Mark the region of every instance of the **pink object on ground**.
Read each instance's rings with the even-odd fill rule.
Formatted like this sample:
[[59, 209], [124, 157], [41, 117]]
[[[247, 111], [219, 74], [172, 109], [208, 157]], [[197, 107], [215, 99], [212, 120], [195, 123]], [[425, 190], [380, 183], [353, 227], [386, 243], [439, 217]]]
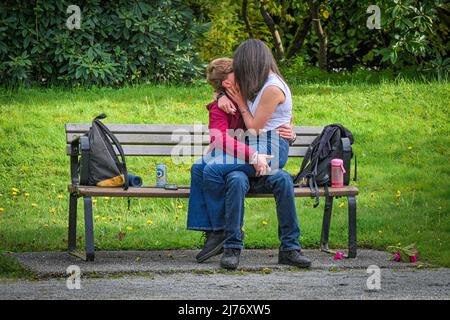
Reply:
[[334, 257], [334, 260], [340, 260], [344, 258], [344, 253], [339, 251], [337, 251]]
[[399, 262], [401, 261], [401, 256], [399, 252], [397, 252], [393, 254], [393, 260]]

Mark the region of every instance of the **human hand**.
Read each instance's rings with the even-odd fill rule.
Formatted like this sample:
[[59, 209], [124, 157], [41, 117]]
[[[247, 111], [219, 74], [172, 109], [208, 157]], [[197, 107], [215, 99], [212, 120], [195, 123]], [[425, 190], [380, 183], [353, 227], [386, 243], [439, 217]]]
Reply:
[[233, 86], [231, 87], [226, 89], [226, 92], [231, 98], [237, 104], [240, 111], [248, 109], [247, 108], [247, 106], [242, 96], [238, 87], [237, 86]]
[[254, 167], [256, 172], [256, 176], [258, 177], [260, 176], [269, 174], [271, 170], [270, 166], [268, 164], [267, 159], [269, 159], [273, 158], [273, 155], [259, 154], [258, 154], [256, 158], [256, 160], [253, 164]]
[[285, 124], [276, 128], [276, 132], [283, 138], [290, 140], [293, 140], [296, 136], [292, 126], [290, 125]]
[[233, 103], [226, 95], [222, 95], [218, 100], [218, 108], [227, 113], [228, 114], [235, 114], [236, 110], [237, 112], [236, 108]]

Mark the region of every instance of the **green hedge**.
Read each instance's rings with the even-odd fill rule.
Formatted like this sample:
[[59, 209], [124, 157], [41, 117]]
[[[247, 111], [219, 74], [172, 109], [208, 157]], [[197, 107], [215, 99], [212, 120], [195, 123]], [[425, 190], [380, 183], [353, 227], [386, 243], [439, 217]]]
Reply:
[[[83, 1], [48, 0], [44, 1], [3, 1], [0, 5], [0, 79], [2, 85], [34, 84], [95, 85], [106, 85], [111, 86], [140, 81], [165, 82], [187, 82], [195, 78], [200, 71], [196, 51], [193, 47], [193, 39], [205, 31], [196, 21], [190, 9], [180, 2], [168, 0], [148, 1], [101, 1], [97, 0]], [[66, 21], [72, 14], [66, 12], [68, 5], [79, 5], [81, 12], [81, 28], [70, 30], [66, 26]]]

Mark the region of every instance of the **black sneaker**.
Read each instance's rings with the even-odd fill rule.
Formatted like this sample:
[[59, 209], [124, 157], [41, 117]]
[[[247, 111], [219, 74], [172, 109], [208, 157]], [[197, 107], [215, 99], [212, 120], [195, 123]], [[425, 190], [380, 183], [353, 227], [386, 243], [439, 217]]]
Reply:
[[221, 259], [220, 261], [220, 265], [221, 267], [229, 270], [236, 270], [239, 264], [239, 258], [241, 250], [239, 249], [225, 249]]
[[294, 266], [301, 268], [309, 268], [311, 265], [311, 260], [303, 255], [301, 251], [302, 250], [298, 250], [282, 251], [280, 249], [278, 257], [278, 263], [281, 264], [289, 265]]
[[226, 239], [225, 231], [211, 231], [206, 233], [206, 240], [203, 248], [200, 252], [196, 257], [197, 263], [201, 263], [214, 256], [223, 253], [223, 245]]

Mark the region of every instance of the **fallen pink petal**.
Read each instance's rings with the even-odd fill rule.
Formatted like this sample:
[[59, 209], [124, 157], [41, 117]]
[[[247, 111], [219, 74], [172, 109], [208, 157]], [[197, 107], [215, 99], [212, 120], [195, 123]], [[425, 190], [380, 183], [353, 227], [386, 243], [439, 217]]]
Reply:
[[399, 252], [397, 252], [393, 254], [393, 260], [399, 262], [401, 261], [401, 256]]
[[334, 260], [340, 260], [344, 258], [344, 253], [339, 251], [337, 252], [336, 253], [334, 257]]
[[409, 257], [411, 263], [415, 263], [417, 260], [417, 256], [415, 255]]

